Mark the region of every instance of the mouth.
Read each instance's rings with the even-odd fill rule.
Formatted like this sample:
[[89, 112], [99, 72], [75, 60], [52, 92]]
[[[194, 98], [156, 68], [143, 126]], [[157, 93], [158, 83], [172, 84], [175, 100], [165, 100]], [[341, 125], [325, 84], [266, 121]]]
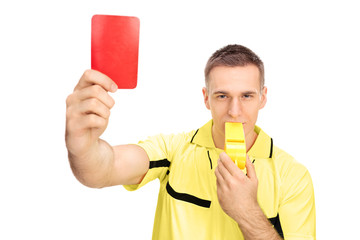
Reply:
[[242, 123], [243, 125], [247, 123], [243, 122], [233, 121], [227, 121], [225, 122], [236, 123]]

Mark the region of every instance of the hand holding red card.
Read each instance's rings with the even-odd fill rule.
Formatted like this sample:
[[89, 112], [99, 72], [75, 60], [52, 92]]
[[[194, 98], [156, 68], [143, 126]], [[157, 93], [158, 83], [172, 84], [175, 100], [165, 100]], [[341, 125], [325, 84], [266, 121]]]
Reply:
[[132, 89], [136, 87], [137, 83], [138, 58], [139, 40], [139, 29], [140, 23], [138, 18], [134, 17], [103, 15], [94, 15], [92, 19], [91, 44], [91, 68], [105, 74], [113, 80], [117, 85], [119, 89]]

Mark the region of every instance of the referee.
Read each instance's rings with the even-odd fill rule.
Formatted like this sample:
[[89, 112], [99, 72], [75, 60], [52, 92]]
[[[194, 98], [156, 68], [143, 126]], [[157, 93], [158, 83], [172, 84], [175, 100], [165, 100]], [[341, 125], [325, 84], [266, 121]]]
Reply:
[[[260, 58], [251, 50], [241, 45], [228, 45], [216, 51], [209, 59], [205, 68], [205, 86], [202, 91], [205, 107], [211, 111], [212, 119], [203, 125], [187, 133], [167, 135], [159, 135], [145, 139], [137, 144], [111, 146], [100, 137], [107, 127], [111, 109], [115, 103], [108, 93], [116, 91], [117, 87], [113, 81], [102, 73], [92, 70], [86, 70], [72, 93], [67, 97], [66, 124], [66, 143], [70, 164], [76, 178], [86, 186], [97, 188], [120, 185], [131, 191], [138, 189], [154, 179], [160, 179], [160, 187], [153, 232], [153, 239], [274, 239], [315, 239], [315, 213], [314, 192], [311, 178], [307, 169], [290, 155], [274, 145], [275, 141], [256, 125], [259, 110], [265, 107], [267, 100], [267, 89], [264, 83], [264, 65]], [[224, 151], [225, 122], [241, 122], [244, 128], [247, 151], [246, 172], [240, 170]]]

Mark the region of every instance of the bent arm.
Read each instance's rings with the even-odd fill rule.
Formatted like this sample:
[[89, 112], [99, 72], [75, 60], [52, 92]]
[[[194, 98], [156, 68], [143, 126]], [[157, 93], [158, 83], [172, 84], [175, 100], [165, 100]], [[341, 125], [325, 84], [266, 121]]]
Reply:
[[244, 174], [232, 161], [228, 155], [224, 153], [221, 153], [215, 173], [217, 178], [217, 193], [220, 204], [225, 213], [235, 220], [244, 236], [245, 239], [272, 240], [280, 240], [281, 238], [274, 228], [272, 226], [262, 211], [257, 201], [257, 194], [258, 182], [254, 167], [249, 158], [247, 156], [246, 163], [247, 175]]
[[122, 184], [127, 184], [138, 183], [146, 173], [149, 167], [149, 160], [146, 153], [141, 147], [134, 145], [124, 145], [112, 147], [100, 137], [107, 127], [110, 115], [110, 111], [115, 103], [108, 92], [115, 92], [117, 87], [113, 81], [105, 75], [97, 71], [91, 70], [86, 70], [71, 95], [69, 95], [66, 101], [66, 131], [65, 138], [69, 161], [74, 174], [79, 181], [87, 186], [97, 188]]
[[140, 146], [134, 145], [126, 145], [110, 146], [106, 141], [99, 139], [95, 145], [94, 145], [89, 153], [82, 157], [76, 157], [69, 152], [69, 159], [72, 170], [75, 176], [80, 182], [86, 186], [94, 188], [100, 188], [118, 185], [128, 185], [140, 183], [147, 172], [149, 168], [149, 159], [145, 151]]
[[245, 239], [272, 240], [280, 240], [282, 239], [279, 235], [266, 217], [258, 204], [254, 206], [254, 208], [249, 211], [247, 215], [239, 215], [235, 220], [238, 224], [245, 238]]

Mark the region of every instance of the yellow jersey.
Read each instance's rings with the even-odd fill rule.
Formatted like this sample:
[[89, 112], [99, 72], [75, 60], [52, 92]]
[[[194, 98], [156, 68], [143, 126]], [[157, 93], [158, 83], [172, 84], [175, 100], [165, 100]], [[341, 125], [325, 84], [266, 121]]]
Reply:
[[[220, 153], [224, 150], [215, 147], [211, 132], [212, 120], [200, 128], [188, 133], [173, 135], [158, 135], [138, 143], [147, 153], [150, 160], [148, 172], [140, 184], [123, 186], [128, 190], [135, 190], [158, 177], [160, 181], [160, 187], [153, 231], [153, 240], [176, 239], [237, 240], [244, 239], [238, 224], [223, 211], [218, 201], [217, 195], [215, 170]], [[247, 153], [254, 165], [258, 180], [258, 202], [262, 210], [279, 234], [286, 239], [315, 239], [315, 211], [314, 192], [311, 178], [308, 170], [287, 153], [273, 145], [273, 140], [264, 132], [257, 125], [254, 130], [258, 135], [254, 144]]]

